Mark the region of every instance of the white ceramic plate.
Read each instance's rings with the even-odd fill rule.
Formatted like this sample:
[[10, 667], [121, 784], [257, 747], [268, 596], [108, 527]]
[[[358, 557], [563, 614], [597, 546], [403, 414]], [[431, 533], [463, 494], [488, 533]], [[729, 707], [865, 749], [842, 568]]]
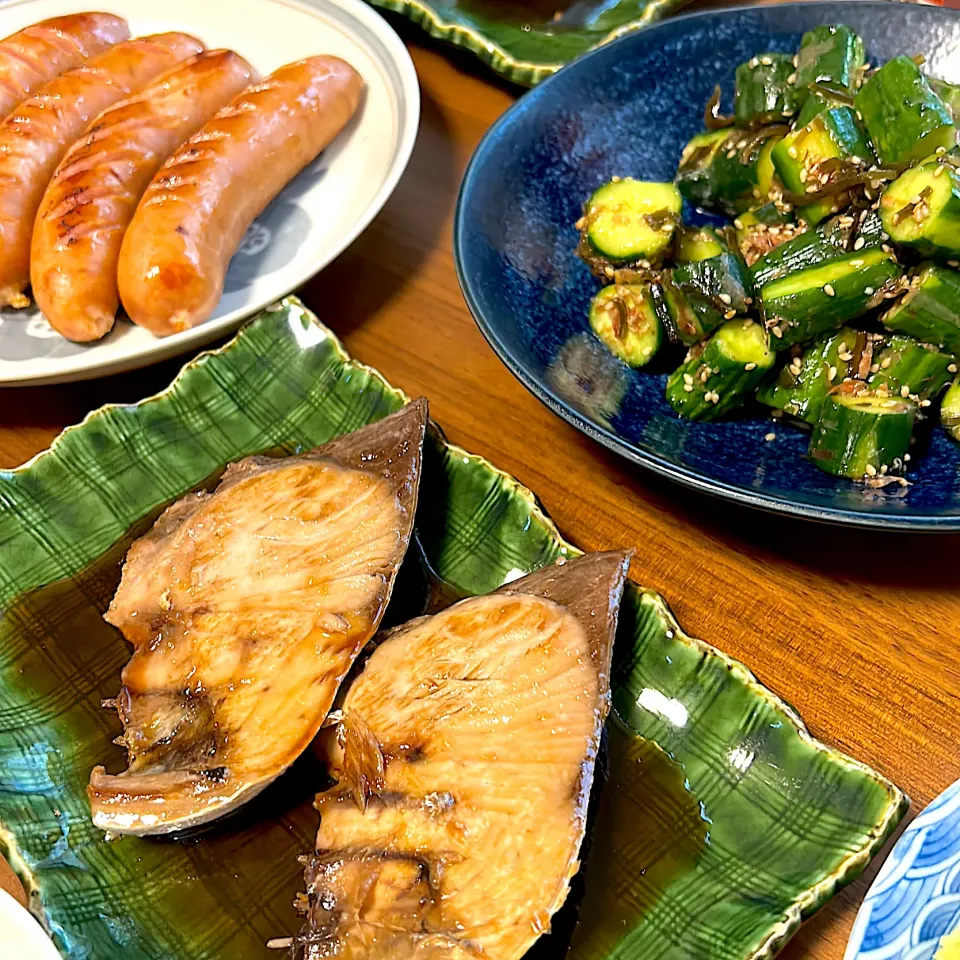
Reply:
[[0, 957], [21, 960], [60, 960], [60, 955], [47, 935], [33, 916], [26, 910], [11, 896], [0, 889]]
[[56, 334], [36, 308], [0, 310], [0, 385], [50, 383], [90, 378], [142, 366], [186, 351], [228, 333], [248, 317], [305, 282], [346, 248], [371, 221], [394, 189], [410, 157], [419, 121], [419, 89], [415, 69], [402, 42], [382, 17], [358, 0], [63, 0], [13, 0], [0, 4], [0, 37], [47, 17], [90, 9], [109, 11], [129, 20], [133, 36], [178, 29], [193, 34], [210, 48], [229, 47], [244, 56], [264, 75], [286, 63], [311, 55], [334, 54], [350, 62], [366, 80], [365, 98], [357, 115], [336, 142], [282, 192], [251, 228], [228, 273], [224, 296], [212, 319], [196, 328], [161, 340], [123, 318], [106, 338], [94, 344], [73, 344]]

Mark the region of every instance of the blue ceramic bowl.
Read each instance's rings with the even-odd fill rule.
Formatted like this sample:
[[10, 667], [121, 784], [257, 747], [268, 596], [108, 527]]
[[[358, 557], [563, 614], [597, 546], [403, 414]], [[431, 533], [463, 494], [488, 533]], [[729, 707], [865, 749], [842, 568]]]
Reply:
[[718, 81], [730, 97], [736, 65], [761, 51], [795, 51], [803, 32], [821, 23], [848, 23], [863, 36], [871, 60], [883, 61], [901, 53], [924, 53], [930, 73], [960, 83], [960, 12], [907, 4], [845, 0], [726, 10], [677, 18], [631, 34], [574, 62], [521, 99], [489, 131], [471, 161], [461, 189], [454, 236], [458, 274], [467, 303], [486, 338], [511, 371], [545, 404], [591, 437], [640, 464], [697, 489], [756, 506], [811, 518], [882, 527], [960, 531], [960, 451], [939, 428], [919, 440], [909, 486], [864, 491], [864, 486], [828, 477], [805, 460], [807, 434], [773, 424], [759, 406], [736, 420], [706, 425], [678, 419], [663, 397], [667, 368], [633, 371], [613, 358], [588, 331], [587, 306], [598, 285], [575, 255], [577, 219], [586, 196], [613, 175], [670, 181], [684, 143], [702, 128], [702, 109]]

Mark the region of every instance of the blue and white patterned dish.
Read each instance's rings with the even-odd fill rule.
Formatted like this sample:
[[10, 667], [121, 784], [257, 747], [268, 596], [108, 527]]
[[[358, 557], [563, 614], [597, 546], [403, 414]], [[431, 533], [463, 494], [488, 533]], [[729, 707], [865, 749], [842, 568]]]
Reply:
[[913, 459], [912, 486], [871, 490], [824, 473], [805, 460], [808, 437], [799, 431], [775, 426], [761, 410], [722, 422], [704, 424], [678, 418], [664, 399], [665, 363], [634, 372], [613, 357], [588, 330], [587, 309], [597, 284], [575, 252], [578, 238], [575, 223], [590, 192], [613, 175], [665, 180], [673, 178], [683, 145], [702, 128], [702, 109], [718, 81], [731, 98], [735, 66], [759, 51], [794, 51], [803, 32], [821, 23], [847, 23], [863, 36], [870, 59], [881, 62], [901, 53], [922, 52], [932, 74], [960, 81], [960, 11], [910, 4], [847, 1], [789, 3], [680, 16], [629, 35], [574, 62], [530, 92], [499, 120], [477, 149], [463, 182], [455, 228], [457, 268], [466, 300], [483, 333], [505, 364], [540, 400], [586, 434], [641, 465], [694, 488], [746, 504], [817, 519], [880, 527], [960, 530], [960, 449], [940, 430], [933, 431], [929, 450]]
[[[107, 337], [93, 344], [74, 344], [59, 336], [34, 306], [22, 310], [0, 309], [0, 386], [84, 379], [141, 366], [190, 350], [231, 332], [247, 318], [299, 286], [338, 255], [368, 225], [394, 189], [410, 157], [419, 122], [419, 88], [415, 70], [403, 42], [381, 16], [360, 0], [164, 0], [163, 4], [132, 0], [111, 0], [109, 10], [127, 18], [135, 36], [179, 29], [195, 36], [211, 48], [226, 47], [238, 51], [264, 76], [287, 62], [315, 54], [334, 54], [352, 63], [364, 78], [365, 92], [360, 110], [337, 141], [284, 189], [250, 229], [226, 277], [224, 294], [211, 320], [193, 329], [161, 339], [121, 318]], [[0, 37], [35, 21], [84, 8], [81, 0], [0, 0]]]
[[844, 960], [933, 960], [947, 936], [960, 932], [960, 784], [959, 780], [931, 803], [906, 829], [872, 885], [858, 914]]

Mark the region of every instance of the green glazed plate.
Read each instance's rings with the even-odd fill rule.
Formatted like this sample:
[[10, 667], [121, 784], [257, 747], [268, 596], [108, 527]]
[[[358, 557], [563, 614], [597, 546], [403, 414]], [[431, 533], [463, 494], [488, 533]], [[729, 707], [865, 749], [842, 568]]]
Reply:
[[518, 84], [532, 86], [558, 70], [566, 63], [596, 47], [671, 14], [687, 4], [689, 0], [530, 0], [518, 3], [513, 0], [369, 0], [373, 5], [405, 16], [424, 28], [431, 36], [468, 49], [504, 77]]
[[[189, 363], [168, 390], [133, 406], [108, 406], [62, 434], [51, 448], [20, 469], [0, 473], [0, 847], [31, 890], [33, 908], [65, 956], [85, 960], [244, 960], [272, 956], [264, 942], [297, 929], [292, 903], [301, 882], [297, 857], [310, 849], [318, 822], [310, 800], [325, 778], [315, 759], [306, 755], [257, 800], [206, 832], [180, 839], [106, 839], [91, 825], [84, 787], [94, 763], [122, 768], [117, 715], [99, 702], [116, 694], [129, 650], [120, 635], [102, 621], [127, 547], [165, 504], [217, 476], [226, 463], [258, 451], [298, 452], [384, 416], [407, 399], [372, 370], [350, 359], [334, 336], [292, 297], [261, 315], [226, 346]], [[533, 952], [538, 958], [733, 960], [771, 956], [806, 917], [861, 871], [905, 812], [905, 797], [880, 775], [812, 740], [797, 716], [740, 665], [684, 634], [659, 596], [631, 585], [621, 615], [613, 686], [615, 711], [601, 764], [607, 782], [595, 794], [586, 864], [577, 891]], [[394, 623], [464, 595], [485, 593], [522, 574], [578, 552], [563, 541], [530, 492], [478, 457], [450, 445], [436, 429], [429, 435], [417, 521], [418, 554], [404, 565], [387, 618]]]

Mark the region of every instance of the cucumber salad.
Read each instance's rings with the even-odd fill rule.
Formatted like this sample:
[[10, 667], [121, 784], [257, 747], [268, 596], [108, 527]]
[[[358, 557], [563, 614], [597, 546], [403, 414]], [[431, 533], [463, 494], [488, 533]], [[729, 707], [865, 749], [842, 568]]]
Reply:
[[[674, 184], [615, 177], [590, 195], [579, 222], [579, 254], [605, 286], [593, 297], [588, 317], [593, 332], [616, 356], [632, 367], [643, 367], [671, 342], [687, 349], [684, 361], [668, 378], [665, 396], [678, 415], [705, 422], [734, 414], [754, 397], [781, 418], [810, 431], [809, 460], [822, 470], [876, 487], [904, 481], [917, 435], [937, 419], [960, 442], [960, 147], [960, 87], [924, 73], [922, 56], [899, 56], [876, 69], [868, 67], [861, 38], [847, 26], [821, 26], [804, 35], [797, 54], [760, 53], [736, 69], [733, 115], [721, 115], [719, 86], [704, 111], [704, 128], [683, 149]], [[691, 227], [681, 222], [684, 199], [700, 210], [730, 218], [724, 227]]]

